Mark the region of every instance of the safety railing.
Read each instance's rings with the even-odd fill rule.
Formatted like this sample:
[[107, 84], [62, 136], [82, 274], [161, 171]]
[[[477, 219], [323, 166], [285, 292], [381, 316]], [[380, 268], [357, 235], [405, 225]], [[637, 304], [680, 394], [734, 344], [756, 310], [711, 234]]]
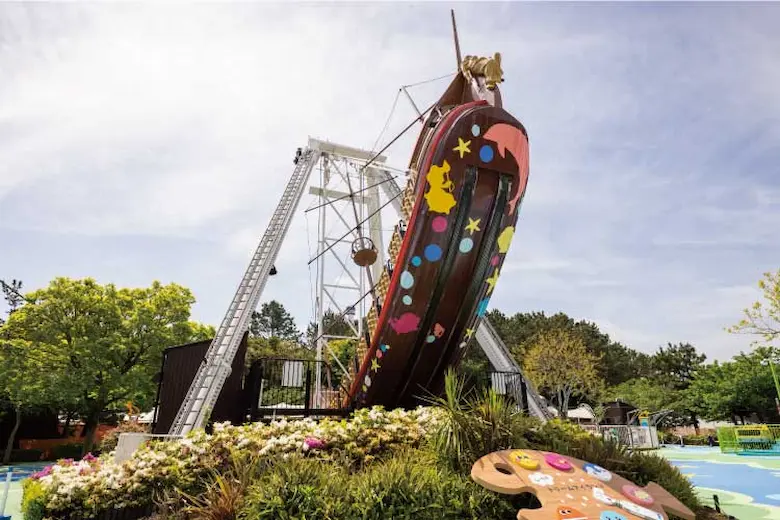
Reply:
[[727, 426], [719, 427], [717, 433], [721, 452], [726, 453], [768, 455], [780, 455], [780, 425], [757, 424], [753, 425]]
[[600, 436], [606, 440], [611, 440], [616, 442], [621, 445], [626, 446], [632, 449], [655, 449], [659, 447], [659, 442], [656, 427], [650, 426], [608, 425], [579, 425], [584, 429], [595, 435]]
[[333, 370], [330, 365], [322, 361], [280, 358], [261, 358], [252, 364], [244, 386], [249, 399], [249, 414], [251, 421], [270, 416], [285, 415], [289, 416], [336, 415], [345, 414], [349, 411], [343, 408], [346, 392], [343, 384], [344, 374]]

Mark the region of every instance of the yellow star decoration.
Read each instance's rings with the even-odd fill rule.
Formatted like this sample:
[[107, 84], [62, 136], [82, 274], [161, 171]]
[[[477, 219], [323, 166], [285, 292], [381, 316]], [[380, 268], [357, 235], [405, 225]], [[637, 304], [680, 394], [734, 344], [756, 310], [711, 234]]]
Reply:
[[376, 358], [373, 358], [371, 364], [371, 370], [376, 371], [380, 368], [380, 366]]
[[473, 219], [469, 217], [469, 219], [468, 217], [469, 222], [465, 228], [472, 236], [475, 231], [480, 231], [479, 225], [481, 221], [481, 219]]
[[458, 146], [452, 149], [453, 151], [457, 151], [460, 155], [461, 160], [466, 153], [472, 153], [469, 147], [472, 141], [464, 141], [462, 138], [458, 137]]
[[471, 338], [474, 332], [474, 329], [470, 328], [467, 328], [466, 330], [465, 339], [468, 340]]
[[499, 276], [498, 269], [495, 269], [493, 275], [485, 281], [488, 283], [489, 287], [487, 291], [487, 294], [491, 294], [497, 282]]

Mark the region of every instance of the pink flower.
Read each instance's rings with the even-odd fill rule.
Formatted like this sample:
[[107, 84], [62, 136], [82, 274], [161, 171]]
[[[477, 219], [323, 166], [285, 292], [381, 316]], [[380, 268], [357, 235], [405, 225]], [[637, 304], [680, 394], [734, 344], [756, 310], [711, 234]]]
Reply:
[[50, 475], [52, 472], [52, 465], [50, 465], [45, 467], [40, 471], [34, 473], [29, 477], [33, 480], [37, 480], [43, 477]]
[[323, 449], [327, 444], [322, 440], [318, 439], [314, 437], [306, 437], [304, 443], [304, 450], [313, 449]]
[[83, 461], [90, 462], [97, 460], [98, 459], [94, 456], [93, 456], [91, 452], [88, 452], [82, 459]]

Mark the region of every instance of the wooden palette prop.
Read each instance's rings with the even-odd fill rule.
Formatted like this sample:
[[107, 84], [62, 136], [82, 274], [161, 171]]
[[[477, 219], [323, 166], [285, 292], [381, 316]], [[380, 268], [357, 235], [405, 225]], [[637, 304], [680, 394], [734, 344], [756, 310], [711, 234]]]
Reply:
[[668, 513], [686, 520], [695, 520], [695, 514], [663, 488], [652, 482], [642, 489], [628, 480], [597, 465], [555, 453], [520, 449], [495, 452], [482, 457], [472, 466], [471, 479], [488, 489], [503, 494], [533, 493], [543, 505], [538, 509], [523, 509], [518, 512], [517, 519], [525, 520], [668, 520]]

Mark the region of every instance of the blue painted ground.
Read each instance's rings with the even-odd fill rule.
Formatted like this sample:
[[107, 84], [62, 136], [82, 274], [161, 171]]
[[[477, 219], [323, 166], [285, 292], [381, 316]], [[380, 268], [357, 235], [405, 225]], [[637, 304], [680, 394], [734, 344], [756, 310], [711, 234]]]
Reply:
[[46, 463], [29, 463], [21, 465], [4, 466], [0, 466], [0, 481], [4, 482], [6, 478], [6, 475], [10, 468], [12, 472], [12, 482], [17, 482], [22, 480], [52, 464], [52, 462]]
[[769, 505], [780, 506], [780, 473], [766, 469], [761, 469], [742, 464], [727, 464], [688, 460], [684, 461], [670, 459], [670, 462], [679, 468], [683, 473], [688, 475], [695, 486], [700, 487], [728, 490], [750, 496], [755, 502]]

